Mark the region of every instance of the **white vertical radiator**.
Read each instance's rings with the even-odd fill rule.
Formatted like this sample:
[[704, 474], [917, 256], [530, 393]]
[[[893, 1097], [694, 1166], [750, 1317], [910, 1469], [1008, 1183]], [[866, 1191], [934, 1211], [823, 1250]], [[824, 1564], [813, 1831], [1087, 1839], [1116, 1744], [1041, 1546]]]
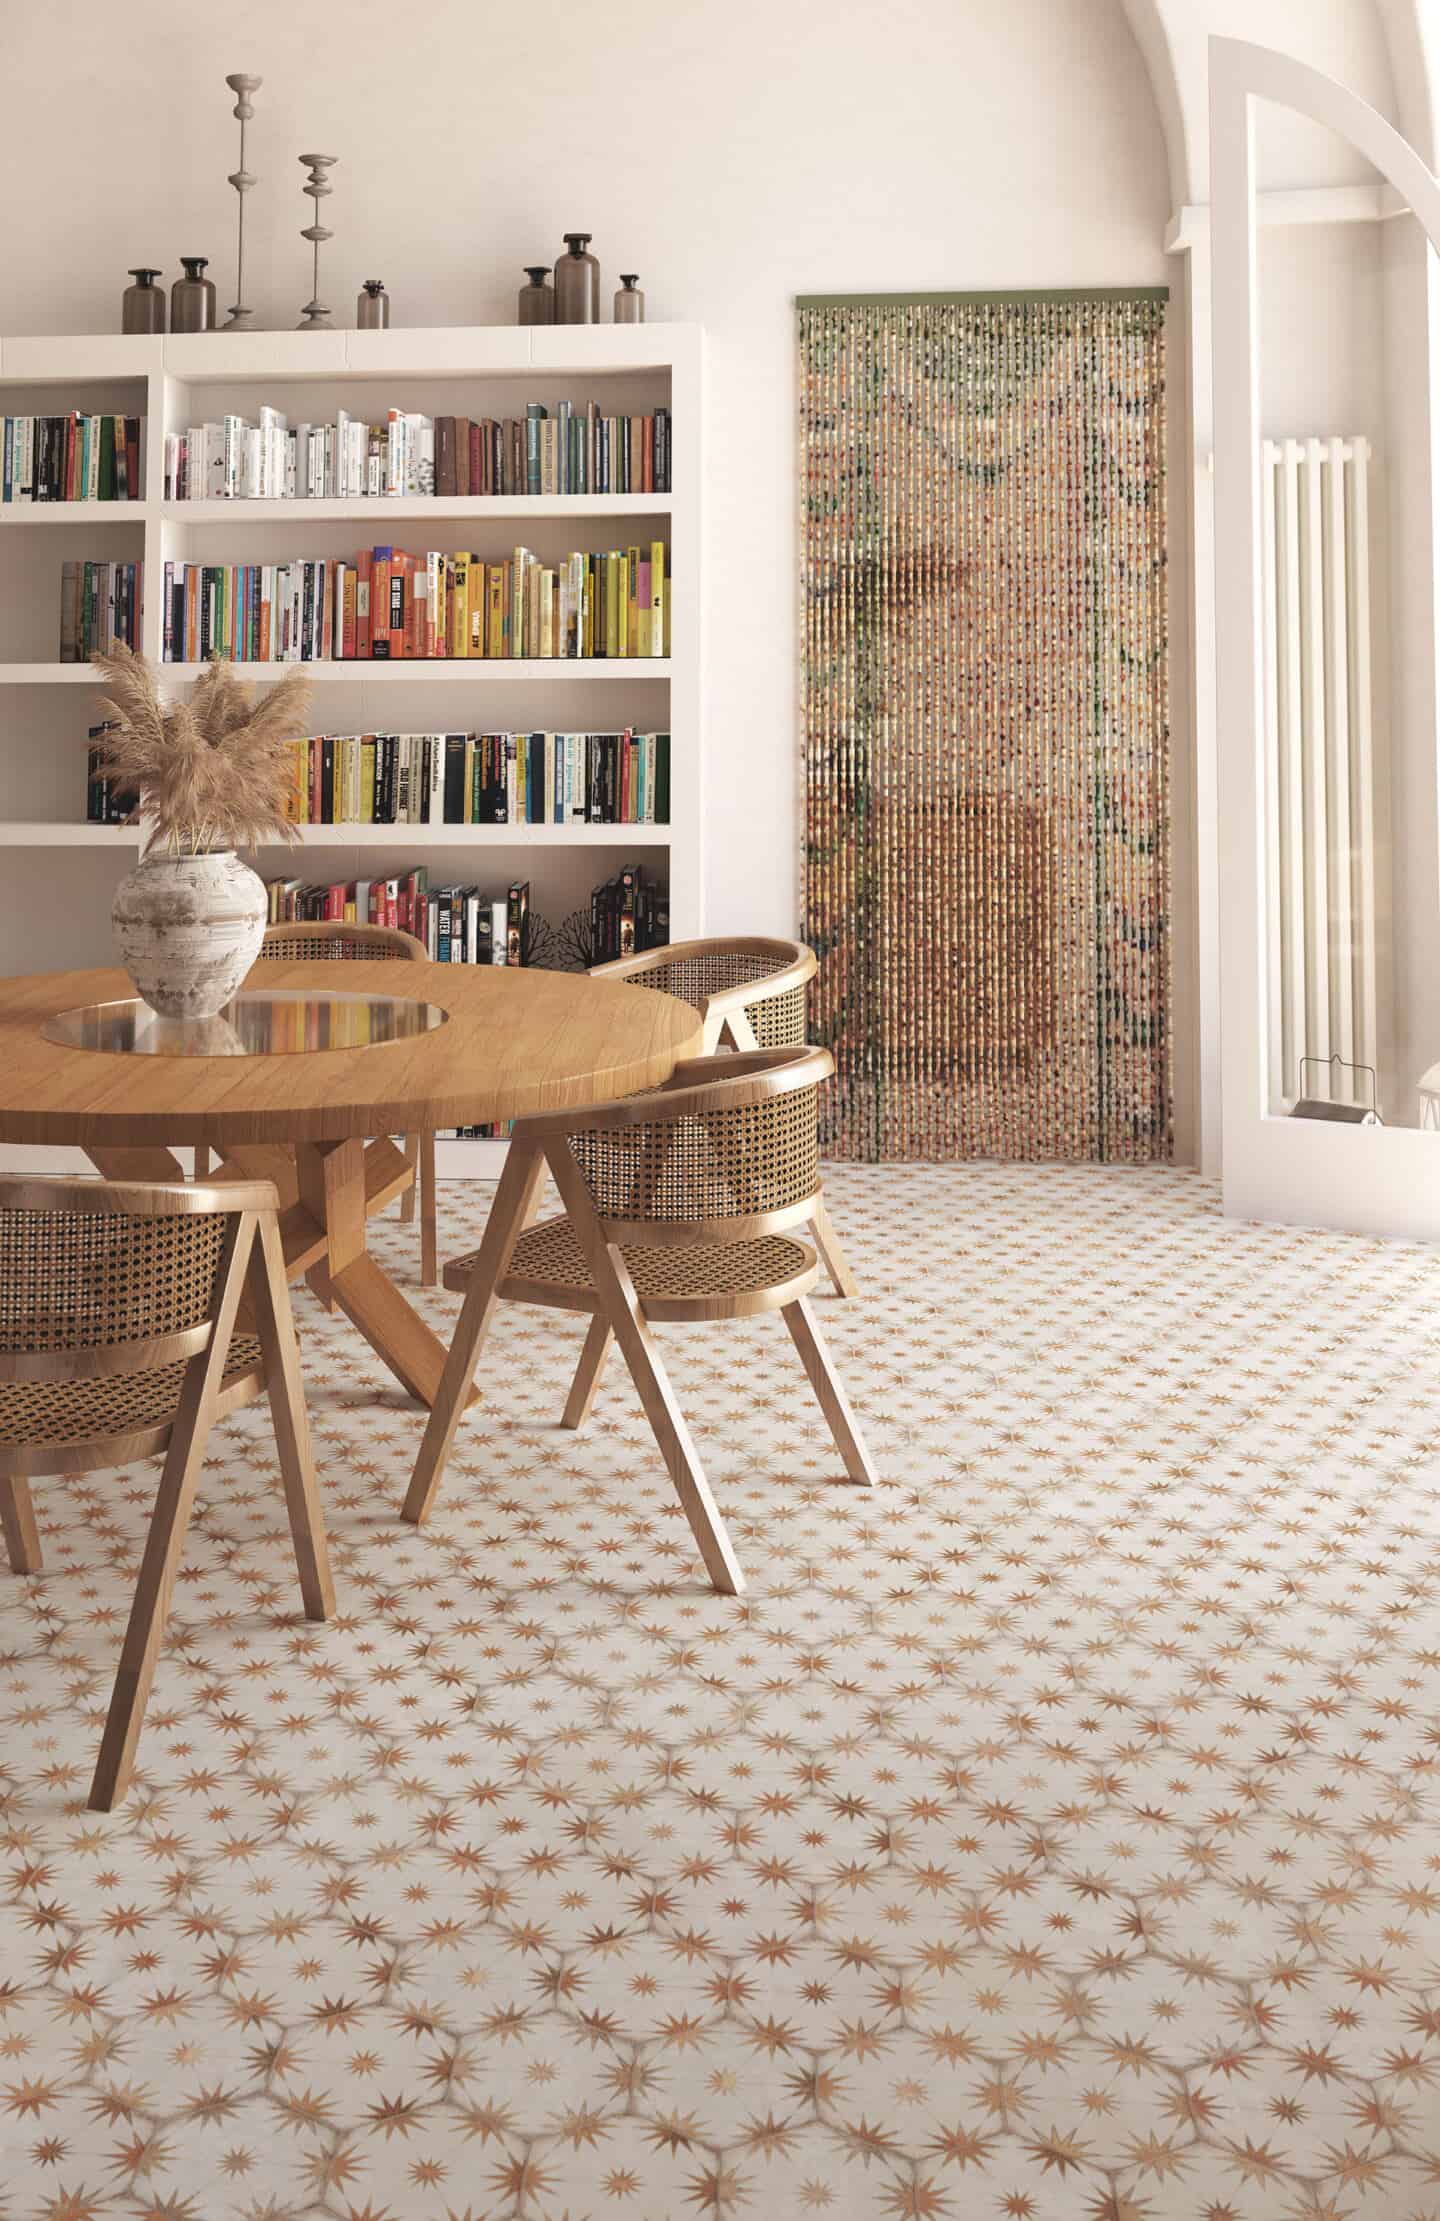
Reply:
[[1370, 1101], [1370, 1078], [1336, 1065], [1377, 1068], [1376, 926], [1371, 704], [1367, 443], [1363, 439], [1265, 442], [1262, 466], [1262, 583], [1264, 622], [1267, 1033], [1269, 1112], [1282, 1113], [1302, 1093], [1345, 1103]]

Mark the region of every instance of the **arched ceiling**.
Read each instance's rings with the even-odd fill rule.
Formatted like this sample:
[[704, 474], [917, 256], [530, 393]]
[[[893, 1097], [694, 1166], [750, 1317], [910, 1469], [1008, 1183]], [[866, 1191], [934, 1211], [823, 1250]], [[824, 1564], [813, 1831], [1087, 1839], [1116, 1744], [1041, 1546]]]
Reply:
[[[1435, 165], [1435, 77], [1440, 68], [1440, 12], [1430, 0], [1285, 0], [1121, 0], [1151, 82], [1165, 138], [1173, 209], [1208, 202], [1208, 42], [1212, 33], [1251, 39], [1283, 50], [1339, 79], [1400, 127], [1432, 169]], [[1347, 154], [1301, 120], [1286, 117], [1266, 148], [1273, 168], [1266, 184], [1290, 187], [1348, 182]]]

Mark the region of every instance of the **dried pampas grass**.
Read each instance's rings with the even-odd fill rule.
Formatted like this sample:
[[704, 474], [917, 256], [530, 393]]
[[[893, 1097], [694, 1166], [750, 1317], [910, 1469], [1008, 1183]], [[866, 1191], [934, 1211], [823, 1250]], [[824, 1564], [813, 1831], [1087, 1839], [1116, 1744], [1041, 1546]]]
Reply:
[[138, 796], [137, 816], [152, 821], [147, 849], [162, 848], [178, 854], [244, 847], [299, 837], [286, 809], [293, 782], [292, 742], [306, 734], [310, 687], [308, 675], [294, 667], [255, 704], [254, 689], [237, 677], [233, 664], [216, 658], [209, 663], [188, 702], [162, 706], [154, 675], [141, 656], [121, 644], [111, 651], [91, 658], [111, 692], [102, 705], [110, 725], [101, 740], [101, 773]]

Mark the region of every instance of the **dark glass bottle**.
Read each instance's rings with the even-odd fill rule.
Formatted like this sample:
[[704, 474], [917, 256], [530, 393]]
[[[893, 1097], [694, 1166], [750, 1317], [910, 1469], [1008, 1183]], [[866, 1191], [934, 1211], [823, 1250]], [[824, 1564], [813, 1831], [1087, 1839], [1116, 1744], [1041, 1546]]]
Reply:
[[568, 251], [555, 265], [556, 323], [561, 324], [590, 324], [600, 322], [600, 274], [598, 261], [586, 251], [592, 235], [578, 232], [564, 234]]
[[203, 275], [209, 263], [205, 257], [181, 257], [185, 277], [174, 282], [171, 292], [171, 330], [176, 333], [210, 331], [216, 328], [216, 287]]
[[519, 291], [517, 300], [518, 322], [521, 326], [550, 325], [556, 322], [556, 295], [549, 283], [549, 266], [525, 266], [529, 283]]
[[141, 267], [129, 272], [135, 282], [125, 290], [122, 300], [122, 333], [133, 335], [164, 334], [166, 327], [166, 298], [164, 290], [153, 283], [160, 274], [159, 270]]
[[381, 280], [365, 280], [357, 300], [357, 329], [388, 329], [390, 321], [390, 299]]
[[622, 274], [620, 287], [615, 293], [613, 303], [613, 321], [617, 324], [628, 323], [637, 324], [645, 321], [645, 294], [639, 289], [637, 274]]

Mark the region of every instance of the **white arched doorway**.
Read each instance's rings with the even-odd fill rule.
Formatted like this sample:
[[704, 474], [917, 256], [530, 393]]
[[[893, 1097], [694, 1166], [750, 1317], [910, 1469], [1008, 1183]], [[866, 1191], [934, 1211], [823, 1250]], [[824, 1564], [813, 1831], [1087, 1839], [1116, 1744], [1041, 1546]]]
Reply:
[[[1297, 1118], [1283, 1096], [1364, 1097], [1364, 1082], [1343, 1076], [1359, 1061], [1346, 1045], [1339, 1089], [1316, 1083], [1313, 1051], [1333, 1045], [1310, 978], [1301, 983], [1298, 1049], [1311, 1051], [1310, 1071], [1276, 1082], [1276, 1045], [1294, 1025], [1281, 964], [1286, 894], [1277, 877], [1284, 795], [1277, 784], [1273, 734], [1274, 655], [1267, 665], [1264, 602], [1269, 583], [1261, 448], [1255, 151], [1257, 103], [1294, 111], [1338, 135], [1362, 155], [1429, 237], [1426, 277], [1433, 291], [1434, 249], [1440, 245], [1440, 186], [1413, 149], [1376, 110], [1330, 78], [1285, 55], [1239, 41], [1215, 40], [1211, 50], [1212, 269], [1214, 337], [1216, 596], [1223, 1179], [1226, 1210], [1232, 1214], [1380, 1233], [1440, 1237], [1440, 1136], [1412, 1125], [1362, 1126], [1329, 1115]], [[1338, 850], [1322, 826], [1317, 855], [1343, 858], [1343, 905], [1304, 889], [1301, 934], [1347, 979], [1364, 920], [1349, 924], [1350, 856], [1363, 854], [1359, 832]], [[1429, 634], [1414, 650], [1434, 658], [1434, 512], [1414, 554], [1428, 569]], [[1316, 772], [1296, 769], [1296, 840], [1311, 841]], [[1381, 1097], [1413, 1095], [1423, 1057], [1416, 1051], [1416, 1071], [1371, 1076]], [[1373, 838], [1382, 869], [1406, 829], [1377, 812]], [[1348, 795], [1355, 771], [1332, 755], [1320, 763], [1319, 784]], [[1420, 743], [1430, 809], [1434, 809], [1437, 764], [1433, 713]], [[1423, 892], [1431, 905], [1440, 876], [1440, 854], [1422, 852]], [[1319, 666], [1307, 683], [1312, 700], [1333, 681]], [[1429, 482], [1430, 454], [1412, 459]]]

